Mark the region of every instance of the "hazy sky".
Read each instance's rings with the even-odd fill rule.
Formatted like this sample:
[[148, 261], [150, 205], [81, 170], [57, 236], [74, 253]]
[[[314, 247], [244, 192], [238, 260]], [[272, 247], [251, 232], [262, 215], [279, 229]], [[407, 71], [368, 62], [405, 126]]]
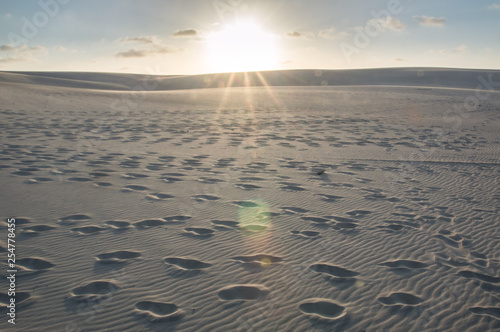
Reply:
[[31, 71], [85, 71], [178, 74], [192, 74], [234, 70], [313, 68], [320, 69], [420, 66], [500, 69], [500, 0], [294, 0], [141, 0], [56, 0], [22, 1], [0, 0], [0, 70]]

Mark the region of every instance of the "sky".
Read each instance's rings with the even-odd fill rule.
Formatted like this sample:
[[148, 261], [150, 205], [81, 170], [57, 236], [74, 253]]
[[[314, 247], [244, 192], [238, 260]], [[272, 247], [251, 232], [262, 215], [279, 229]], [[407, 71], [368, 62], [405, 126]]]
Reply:
[[120, 0], [44, 0], [22, 1], [0, 0], [0, 71], [77, 71], [139, 73], [169, 75], [198, 74], [231, 71], [296, 69], [335, 69], [397, 67], [436, 67], [500, 69], [500, 0], [273, 0]]

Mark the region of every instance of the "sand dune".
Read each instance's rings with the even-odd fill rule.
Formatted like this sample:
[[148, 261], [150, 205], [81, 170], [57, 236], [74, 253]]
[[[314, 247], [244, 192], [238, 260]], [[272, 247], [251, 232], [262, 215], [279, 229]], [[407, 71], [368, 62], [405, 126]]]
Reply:
[[[412, 68], [341, 71], [294, 71], [261, 73], [270, 86], [198, 89], [229, 81], [229, 74], [168, 77], [160, 77], [154, 91], [137, 95], [129, 91], [144, 83], [144, 75], [77, 73], [0, 73], [1, 154], [0, 165], [2, 214], [0, 243], [2, 287], [0, 291], [1, 331], [466, 331], [500, 331], [499, 130], [500, 93], [483, 86], [480, 102], [471, 104], [482, 80], [500, 82], [499, 71]], [[7, 218], [16, 218], [17, 321], [14, 329], [5, 318], [9, 302], [7, 277]], [[257, 74], [249, 74], [254, 84], [258, 85]], [[242, 75], [238, 73], [235, 83], [242, 85]]]
[[474, 89], [480, 84], [477, 77], [491, 75], [499, 75], [500, 71], [496, 70], [453, 69], [431, 68], [388, 68], [386, 69], [330, 70], [293, 70], [213, 74], [178, 76], [172, 75], [168, 76], [127, 74], [71, 72], [0, 72], [0, 82], [18, 83], [102, 90], [124, 90], [155, 91], [189, 89], [253, 86], [323, 86], [368, 85], [412, 86], [431, 87], [440, 87]]

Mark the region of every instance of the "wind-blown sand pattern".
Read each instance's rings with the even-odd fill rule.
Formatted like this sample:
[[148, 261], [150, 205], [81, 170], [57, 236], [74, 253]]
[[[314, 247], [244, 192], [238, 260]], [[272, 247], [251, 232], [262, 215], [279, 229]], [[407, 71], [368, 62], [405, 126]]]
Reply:
[[[140, 76], [107, 75], [106, 82], [93, 82], [90, 75], [0, 73], [0, 84], [2, 212], [1, 234], [7, 234], [7, 218], [16, 217], [18, 331], [500, 331], [500, 221], [499, 217], [500, 115], [500, 93], [488, 90], [488, 97], [468, 113], [459, 112], [468, 96], [474, 96], [479, 74], [488, 80], [489, 72], [431, 70], [419, 81], [413, 68], [400, 75], [403, 70], [382, 70], [384, 80], [374, 83], [371, 75], [364, 84], [362, 71], [346, 86], [319, 87], [303, 86], [180, 90], [175, 87], [204, 87], [201, 78], [182, 77], [161, 79], [156, 92], [129, 92], [142, 81]], [[1, 261], [0, 313], [5, 316], [7, 301], [6, 259]], [[0, 252], [7, 256], [6, 238], [0, 238]], [[279, 86], [278, 74], [268, 73], [266, 77]], [[0, 330], [10, 331], [5, 319], [0, 319]], [[306, 74], [293, 72], [296, 82]], [[491, 71], [495, 83], [500, 73]]]

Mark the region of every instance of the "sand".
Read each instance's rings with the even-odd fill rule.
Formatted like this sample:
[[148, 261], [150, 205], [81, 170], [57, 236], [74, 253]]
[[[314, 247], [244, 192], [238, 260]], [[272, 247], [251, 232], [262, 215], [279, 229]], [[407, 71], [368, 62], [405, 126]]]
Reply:
[[[62, 73], [0, 73], [1, 155], [1, 236], [0, 330], [13, 331], [500, 331], [500, 232], [499, 227], [500, 87], [478, 89], [485, 80], [500, 81], [500, 72], [416, 69], [385, 71], [379, 80], [355, 70], [349, 84], [327, 79], [329, 87], [310, 80], [300, 86], [247, 87], [177, 90], [171, 80], [189, 81], [189, 77], [161, 77], [148, 93], [126, 91], [145, 82], [144, 75]], [[16, 326], [7, 323], [7, 218], [16, 218]], [[426, 77], [435, 77], [418, 85], [407, 77]], [[286, 79], [274, 71], [275, 85]], [[309, 71], [301, 77], [320, 77], [316, 71]], [[334, 72], [319, 74], [334, 78]], [[201, 77], [194, 77], [193, 88]]]

